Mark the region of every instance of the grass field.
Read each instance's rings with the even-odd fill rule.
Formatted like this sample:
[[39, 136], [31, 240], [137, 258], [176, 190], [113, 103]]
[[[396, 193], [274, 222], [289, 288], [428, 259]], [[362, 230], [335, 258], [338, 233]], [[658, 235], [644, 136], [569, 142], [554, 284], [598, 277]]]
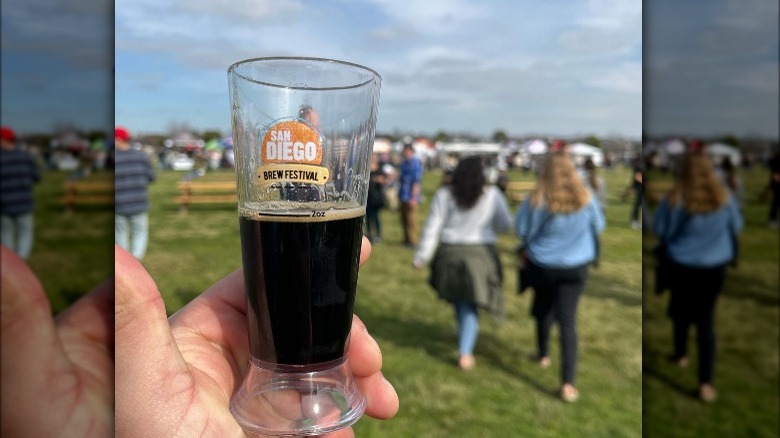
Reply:
[[[777, 235], [765, 230], [765, 205], [752, 202], [746, 209], [748, 228], [742, 237], [743, 259], [739, 269], [731, 272], [718, 314], [720, 359], [717, 376], [721, 399], [713, 406], [704, 406], [684, 393], [695, 386], [695, 364], [682, 372], [663, 361], [670, 347], [670, 325], [664, 314], [666, 296], [642, 295], [642, 286], [652, 286], [651, 270], [642, 275], [642, 235], [628, 227], [629, 204], [620, 202], [620, 194], [630, 177], [624, 168], [605, 172], [609, 191], [608, 226], [602, 238], [602, 265], [593, 271], [578, 312], [580, 352], [577, 385], [581, 392], [581, 401], [572, 405], [563, 404], [554, 396], [559, 383], [559, 361], [557, 329], [552, 340], [553, 367], [542, 370], [528, 359], [534, 351], [534, 325], [529, 313], [531, 294], [516, 296], [512, 249], [518, 240], [512, 235], [503, 236], [498, 244], [505, 269], [506, 320], [500, 325], [483, 314], [476, 351], [477, 367], [468, 374], [455, 367], [457, 353], [455, 323], [450, 307], [437, 299], [427, 283], [427, 271], [415, 271], [411, 265], [412, 251], [400, 245], [401, 232], [398, 214], [386, 209], [382, 214], [384, 243], [374, 246], [371, 258], [360, 272], [356, 309], [383, 349], [385, 374], [398, 391], [402, 406], [395, 419], [383, 422], [364, 417], [355, 425], [359, 437], [616, 436], [705, 436], [726, 423], [732, 436], [767, 436], [777, 428], [777, 402], [778, 301], [777, 296]], [[176, 311], [212, 283], [241, 265], [236, 209], [228, 206], [193, 206], [188, 214], [180, 213], [174, 200], [182, 173], [162, 172], [151, 187], [150, 242], [144, 263], [156, 280], [169, 312]], [[36, 242], [30, 262], [50, 294], [56, 311], [108, 276], [112, 270], [113, 214], [110, 208], [94, 208], [68, 215], [55, 203], [66, 175], [48, 172], [37, 189]], [[430, 171], [423, 182], [426, 199], [418, 216], [422, 224], [442, 174]], [[751, 188], [765, 180], [766, 174], [757, 170], [746, 176]], [[234, 176], [228, 171], [206, 174], [201, 180], [230, 180]], [[511, 173], [513, 180], [531, 180], [527, 174]], [[690, 425], [689, 433], [679, 432], [678, 424]]]
[[[583, 397], [576, 405], [564, 405], [554, 395], [559, 384], [557, 336], [552, 349], [554, 366], [544, 371], [527, 358], [534, 352], [533, 322], [528, 315], [531, 295], [516, 296], [512, 252], [517, 240], [512, 234], [501, 238], [500, 247], [506, 271], [507, 319], [499, 326], [486, 315], [481, 318], [481, 331], [476, 350], [478, 365], [471, 373], [462, 373], [455, 365], [457, 350], [454, 318], [450, 307], [436, 298], [426, 281], [428, 271], [417, 271], [411, 266], [412, 251], [400, 245], [401, 231], [397, 213], [387, 210], [382, 213], [384, 243], [374, 246], [371, 258], [360, 272], [356, 309], [383, 349], [385, 375], [397, 387], [402, 407], [395, 420], [383, 422], [365, 418], [355, 426], [358, 437], [413, 436], [440, 437], [455, 436], [579, 436], [588, 435], [639, 436], [641, 429], [641, 233], [627, 228], [628, 204], [620, 204], [616, 197], [629, 175], [623, 170], [609, 175], [613, 204], [609, 210], [609, 228], [603, 239], [603, 264], [594, 272], [580, 309], [580, 336], [581, 356], [578, 385]], [[193, 206], [188, 214], [181, 214], [173, 202], [181, 173], [161, 173], [151, 192], [153, 206], [150, 216], [151, 238], [145, 263], [164, 295], [169, 312], [175, 311], [215, 281], [241, 265], [237, 215], [234, 208]], [[427, 173], [423, 190], [427, 198], [418, 218], [422, 223], [427, 215], [428, 204], [441, 178], [440, 172]], [[232, 178], [231, 174], [213, 173], [201, 178], [219, 180]], [[512, 179], [529, 178], [517, 173]]]
[[[64, 172], [47, 172], [42, 174], [42, 180], [35, 188], [36, 209], [35, 213], [33, 250], [28, 261], [33, 270], [37, 273], [42, 284], [49, 295], [53, 310], [57, 312], [96, 286], [112, 276], [114, 271], [113, 252], [114, 216], [113, 205], [97, 205], [81, 207], [69, 214], [60, 200], [64, 195], [64, 184], [68, 179], [68, 174]], [[89, 176], [91, 180], [113, 181], [113, 172], [100, 172]]]

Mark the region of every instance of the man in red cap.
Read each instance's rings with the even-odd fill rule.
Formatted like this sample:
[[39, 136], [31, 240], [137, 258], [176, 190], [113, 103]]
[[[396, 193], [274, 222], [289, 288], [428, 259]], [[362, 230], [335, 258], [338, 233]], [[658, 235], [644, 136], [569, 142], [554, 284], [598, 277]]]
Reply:
[[33, 186], [41, 179], [36, 162], [30, 154], [16, 147], [16, 135], [10, 127], [1, 127], [0, 132], [0, 213], [2, 229], [2, 244], [10, 249], [23, 259], [28, 259], [31, 252], [33, 240], [33, 215], [34, 207]]
[[115, 127], [115, 243], [128, 251], [140, 261], [144, 256], [148, 241], [148, 212], [149, 208], [148, 191], [148, 184], [156, 178], [148, 157], [142, 152], [131, 148], [129, 143], [130, 137], [128, 130], [122, 127]]

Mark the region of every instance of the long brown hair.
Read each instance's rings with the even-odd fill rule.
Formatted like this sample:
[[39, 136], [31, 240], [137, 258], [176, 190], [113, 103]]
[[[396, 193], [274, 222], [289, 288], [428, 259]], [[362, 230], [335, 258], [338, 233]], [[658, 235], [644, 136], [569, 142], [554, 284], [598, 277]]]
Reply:
[[562, 151], [548, 154], [541, 174], [533, 191], [530, 196], [531, 205], [537, 207], [544, 201], [548, 210], [554, 214], [562, 214], [569, 213], [579, 210], [590, 202], [591, 198], [590, 192], [584, 185], [580, 177], [576, 172], [571, 156]]
[[728, 192], [719, 180], [708, 157], [703, 152], [694, 152], [684, 156], [678, 176], [672, 188], [667, 195], [669, 205], [676, 206], [682, 202], [686, 210], [691, 213], [707, 213], [720, 209], [728, 200]]
[[460, 160], [452, 175], [451, 187], [451, 191], [457, 205], [463, 209], [470, 209], [476, 204], [483, 191], [486, 180], [484, 174], [481, 158], [477, 156], [472, 156]]

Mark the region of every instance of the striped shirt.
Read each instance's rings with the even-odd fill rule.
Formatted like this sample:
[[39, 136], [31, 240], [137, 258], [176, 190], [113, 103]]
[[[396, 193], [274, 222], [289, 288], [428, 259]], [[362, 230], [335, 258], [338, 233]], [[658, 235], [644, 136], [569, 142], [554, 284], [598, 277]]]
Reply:
[[0, 150], [0, 212], [4, 215], [19, 215], [32, 212], [34, 208], [33, 185], [41, 179], [36, 163], [30, 154], [21, 150]]
[[121, 215], [133, 215], [145, 212], [149, 210], [148, 189], [148, 183], [155, 180], [154, 172], [148, 159], [143, 152], [135, 150], [121, 150], [117, 149], [115, 155], [115, 213]]

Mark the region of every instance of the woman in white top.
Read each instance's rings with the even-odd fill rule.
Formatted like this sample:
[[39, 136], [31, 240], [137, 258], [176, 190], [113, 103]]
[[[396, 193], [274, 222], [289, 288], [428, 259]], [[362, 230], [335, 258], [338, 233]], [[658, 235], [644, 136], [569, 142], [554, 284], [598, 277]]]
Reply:
[[440, 298], [452, 304], [455, 310], [459, 333], [459, 366], [465, 370], [473, 368], [475, 361], [473, 354], [478, 332], [478, 308], [483, 308], [498, 318], [503, 317], [503, 276], [496, 246], [497, 233], [511, 229], [512, 219], [503, 194], [495, 186], [485, 186], [485, 178], [480, 157], [470, 157], [461, 160], [453, 173], [451, 184], [443, 186], [436, 193], [414, 259], [414, 266], [419, 269], [431, 261], [430, 283]]

